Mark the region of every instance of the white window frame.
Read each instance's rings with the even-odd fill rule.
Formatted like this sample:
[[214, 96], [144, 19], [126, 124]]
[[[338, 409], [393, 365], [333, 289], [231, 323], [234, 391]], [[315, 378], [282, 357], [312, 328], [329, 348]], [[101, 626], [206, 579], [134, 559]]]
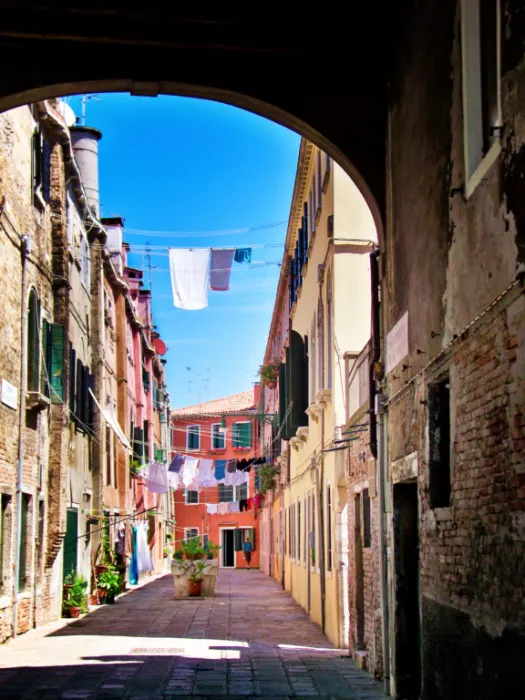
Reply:
[[[483, 145], [483, 122], [481, 72], [481, 35], [479, 15], [480, 0], [461, 0], [461, 35], [463, 112], [465, 184], [465, 199], [469, 198], [495, 162], [501, 152], [501, 143], [499, 131], [495, 133], [494, 142], [485, 155], [478, 160], [476, 153], [481, 153]], [[496, 4], [496, 20], [497, 86], [497, 106], [498, 114], [496, 126], [502, 126], [501, 92], [501, 5], [499, 0], [494, 0]]]
[[[186, 425], [186, 450], [192, 452], [196, 452], [200, 450], [201, 435], [200, 424]], [[198, 448], [190, 448], [189, 445], [190, 428], [198, 428]]]
[[[220, 430], [221, 427], [221, 423], [211, 423], [211, 450], [219, 450], [226, 449], [226, 434]], [[217, 432], [222, 439], [223, 444], [222, 447], [214, 447], [214, 439], [215, 437], [214, 432], [215, 426], [219, 426]]]
[[[185, 489], [184, 491], [185, 505], [191, 506], [200, 505], [200, 494], [198, 490], [194, 489]], [[196, 503], [192, 503], [188, 502], [188, 491], [195, 492], [197, 493], [197, 501]]]
[[[191, 539], [195, 537], [199, 537], [200, 539], [200, 534], [199, 527], [184, 527], [184, 541], [186, 542]], [[192, 535], [190, 538], [187, 534], [191, 531], [196, 531], [197, 533], [196, 535]]]

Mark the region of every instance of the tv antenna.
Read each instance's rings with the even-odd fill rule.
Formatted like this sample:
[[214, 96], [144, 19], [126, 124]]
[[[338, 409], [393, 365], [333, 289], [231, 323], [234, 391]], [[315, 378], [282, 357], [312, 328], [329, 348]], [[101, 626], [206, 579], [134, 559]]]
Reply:
[[85, 127], [86, 109], [87, 103], [92, 100], [99, 102], [102, 100], [95, 95], [87, 94], [83, 94], [81, 100], [81, 125]]

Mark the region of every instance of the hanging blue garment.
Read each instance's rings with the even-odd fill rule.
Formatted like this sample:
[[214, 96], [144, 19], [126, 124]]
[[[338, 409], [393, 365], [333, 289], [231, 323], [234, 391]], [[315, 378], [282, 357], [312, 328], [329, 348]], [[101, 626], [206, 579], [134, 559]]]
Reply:
[[252, 259], [252, 248], [236, 248], [234, 255], [234, 261], [238, 263], [251, 263]]
[[129, 572], [130, 582], [131, 585], [136, 585], [138, 582], [139, 573], [138, 570], [138, 559], [137, 552], [138, 548], [137, 539], [137, 528], [133, 526], [132, 535], [132, 555], [131, 559]]

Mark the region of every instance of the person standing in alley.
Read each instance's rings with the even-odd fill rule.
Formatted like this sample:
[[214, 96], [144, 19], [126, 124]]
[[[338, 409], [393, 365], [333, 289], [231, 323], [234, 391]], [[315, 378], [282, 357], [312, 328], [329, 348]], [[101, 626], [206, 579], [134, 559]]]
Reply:
[[245, 542], [243, 544], [243, 551], [246, 564], [248, 569], [250, 569], [251, 558], [252, 550], [252, 543], [249, 538], [249, 534], [248, 536], [247, 534]]

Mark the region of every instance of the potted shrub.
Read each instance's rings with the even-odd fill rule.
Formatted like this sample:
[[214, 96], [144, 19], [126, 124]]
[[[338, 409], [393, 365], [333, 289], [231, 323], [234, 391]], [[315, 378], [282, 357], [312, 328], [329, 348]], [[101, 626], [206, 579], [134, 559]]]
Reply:
[[97, 580], [97, 588], [102, 592], [102, 596], [109, 605], [115, 602], [115, 596], [120, 593], [122, 586], [122, 576], [115, 570], [109, 570], [100, 574]]
[[259, 369], [259, 375], [261, 379], [269, 389], [274, 389], [277, 385], [278, 380], [279, 376], [280, 366], [280, 361], [275, 359], [270, 362], [266, 364], [261, 365]]
[[205, 561], [193, 561], [189, 575], [188, 582], [188, 595], [191, 597], [196, 597], [201, 595], [201, 589], [204, 576], [204, 572], [208, 565]]
[[181, 543], [181, 547], [184, 553], [185, 558], [189, 560], [194, 560], [201, 559], [205, 557], [205, 552], [204, 548], [200, 545], [200, 541], [198, 537], [196, 537]]
[[71, 618], [78, 618], [80, 614], [87, 611], [87, 604], [86, 591], [88, 584], [87, 580], [81, 575], [76, 573], [68, 575], [67, 579], [69, 580], [65, 589], [64, 607]]
[[218, 545], [213, 544], [212, 542], [208, 541], [206, 548], [207, 555], [207, 559], [210, 560], [216, 559], [221, 547]]
[[173, 559], [180, 561], [182, 561], [184, 557], [184, 552], [182, 549], [178, 549], [174, 552], [173, 557]]

